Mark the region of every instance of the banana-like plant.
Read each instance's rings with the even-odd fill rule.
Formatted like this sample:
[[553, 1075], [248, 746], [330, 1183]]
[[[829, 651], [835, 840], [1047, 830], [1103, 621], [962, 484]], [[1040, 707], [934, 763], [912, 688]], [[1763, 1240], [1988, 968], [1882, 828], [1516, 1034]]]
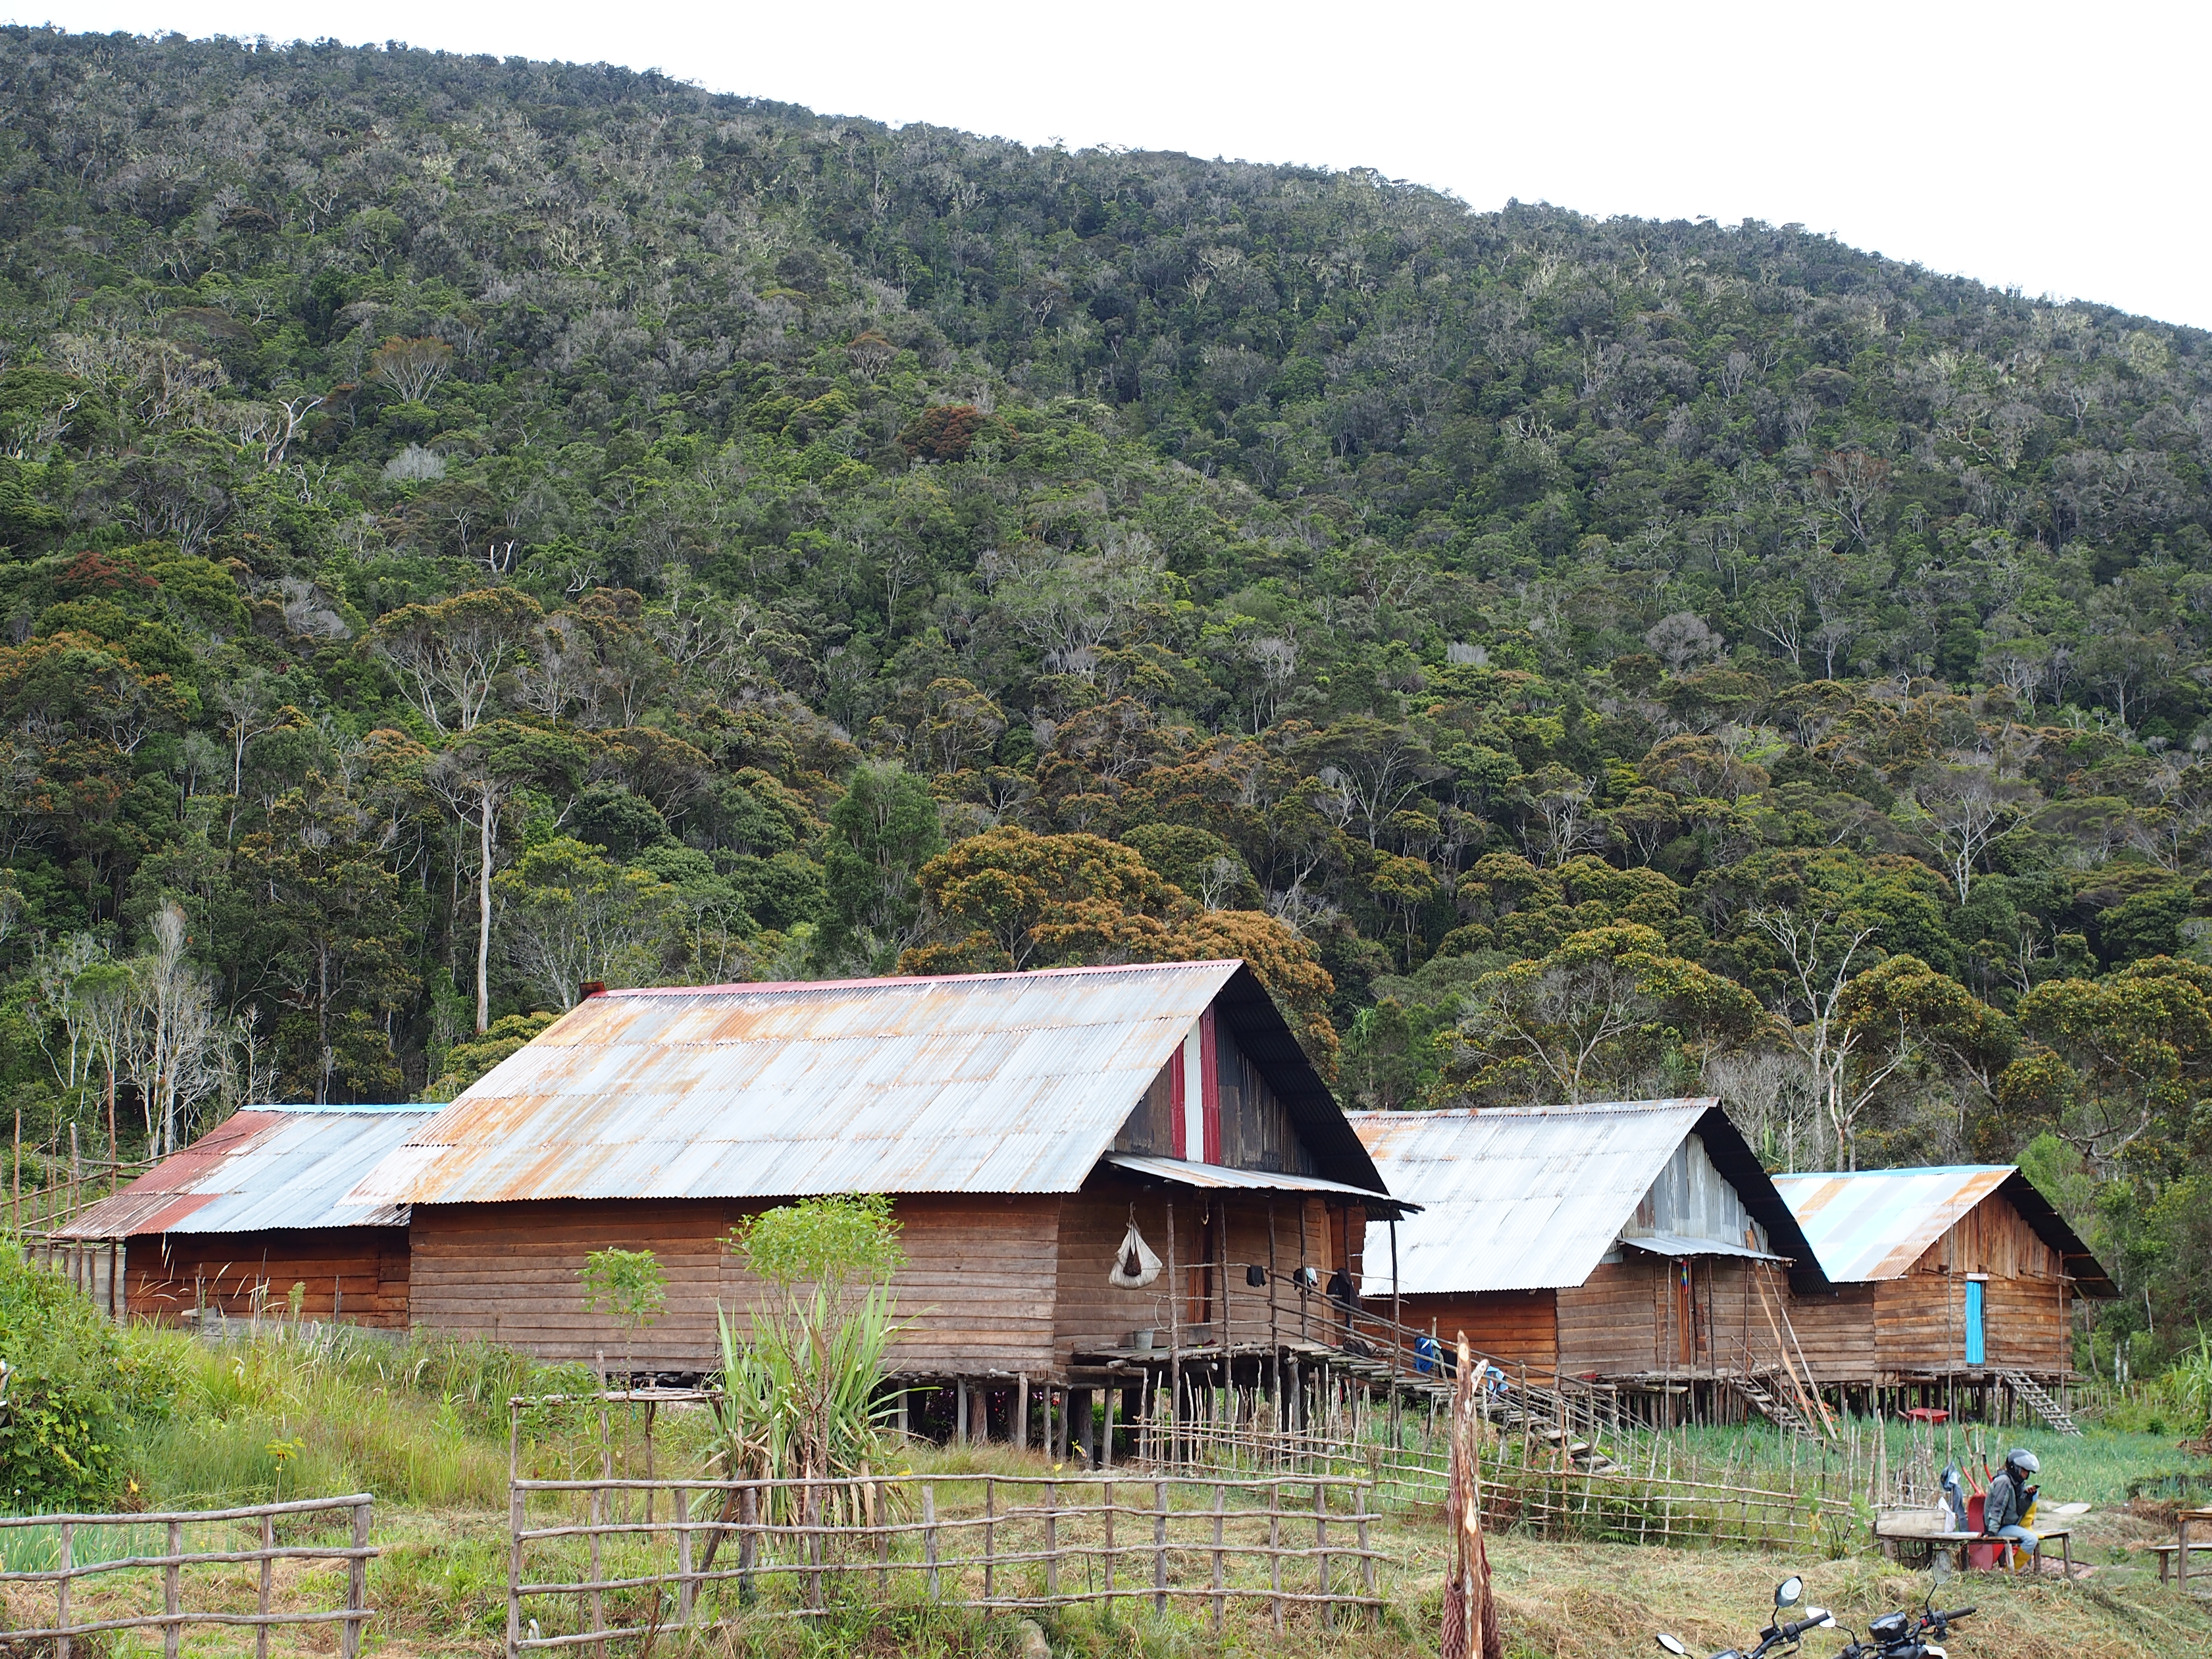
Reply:
[[[884, 1425], [894, 1407], [878, 1395], [890, 1348], [902, 1329], [890, 1283], [901, 1259], [889, 1202], [878, 1197], [807, 1200], [751, 1218], [731, 1240], [762, 1280], [763, 1294], [742, 1322], [718, 1308], [723, 1389], [717, 1408], [720, 1440], [714, 1464], [731, 1479], [847, 1480], [857, 1476], [862, 1484], [826, 1486], [818, 1492], [815, 1521], [841, 1526], [874, 1518], [884, 1500], [871, 1476], [884, 1462]], [[772, 1488], [775, 1498], [761, 1521], [791, 1520], [795, 1498], [790, 1488]], [[725, 1521], [734, 1517], [735, 1492], [724, 1500]]]

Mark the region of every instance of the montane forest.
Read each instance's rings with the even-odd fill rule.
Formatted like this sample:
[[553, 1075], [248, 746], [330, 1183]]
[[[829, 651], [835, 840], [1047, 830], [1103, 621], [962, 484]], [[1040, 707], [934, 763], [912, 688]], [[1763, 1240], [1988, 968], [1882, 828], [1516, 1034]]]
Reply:
[[2123, 1284], [2081, 1361], [2155, 1365], [2212, 1296], [2212, 337], [2082, 302], [2054, 304], [1853, 250], [1798, 226], [1604, 220], [1517, 203], [1493, 213], [1371, 173], [1042, 148], [718, 95], [651, 74], [380, 48], [90, 36], [0, 32], [0, 1084], [21, 1124], [24, 1184], [184, 1142], [246, 1101], [445, 1098], [546, 1024], [586, 984], [711, 983], [1240, 955], [1254, 964], [1346, 1105], [1397, 1109], [1720, 1092], [1776, 1169], [2020, 1160], [2093, 1237]]

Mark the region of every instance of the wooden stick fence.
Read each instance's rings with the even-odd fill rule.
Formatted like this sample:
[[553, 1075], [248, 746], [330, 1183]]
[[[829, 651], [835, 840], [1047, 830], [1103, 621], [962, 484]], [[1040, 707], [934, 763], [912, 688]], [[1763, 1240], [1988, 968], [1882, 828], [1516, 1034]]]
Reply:
[[[374, 1613], [367, 1603], [367, 1565], [380, 1552], [369, 1543], [373, 1498], [367, 1493], [225, 1510], [144, 1514], [84, 1514], [0, 1517], [0, 1528], [46, 1528], [56, 1534], [55, 1565], [46, 1569], [0, 1571], [0, 1583], [52, 1584], [56, 1621], [48, 1627], [7, 1630], [4, 1638], [11, 1650], [27, 1642], [52, 1642], [55, 1659], [70, 1659], [73, 1642], [107, 1632], [161, 1628], [167, 1659], [178, 1659], [186, 1626], [250, 1626], [255, 1628], [257, 1659], [267, 1659], [270, 1627], [342, 1623], [342, 1659], [358, 1659], [362, 1630]], [[275, 1562], [303, 1559], [342, 1560], [348, 1564], [346, 1601], [338, 1609], [284, 1611], [272, 1609]], [[160, 1573], [161, 1609], [84, 1620], [76, 1618], [72, 1595], [79, 1584], [97, 1576], [126, 1572]], [[258, 1565], [258, 1604], [252, 1613], [185, 1608], [184, 1572], [188, 1567]], [[350, 1512], [350, 1542], [343, 1545], [276, 1543], [277, 1517]], [[160, 1553], [106, 1556], [95, 1547], [89, 1559], [79, 1559], [86, 1531], [162, 1528], [167, 1547]], [[186, 1528], [257, 1522], [258, 1544], [244, 1549], [185, 1549]]]
[[[1139, 1474], [1130, 1478], [981, 1475], [751, 1481], [597, 1480], [514, 1481], [510, 1505], [507, 1653], [653, 1640], [663, 1631], [722, 1623], [744, 1613], [814, 1617], [843, 1606], [922, 1605], [1001, 1610], [1119, 1601], [1147, 1602], [1157, 1617], [1176, 1602], [1200, 1604], [1217, 1629], [1233, 1602], [1264, 1602], [1278, 1631], [1296, 1610], [1379, 1609], [1383, 1604], [1366, 1482], [1356, 1479], [1306, 1476], [1256, 1480]], [[528, 1525], [532, 1499], [560, 1504], [566, 1517]], [[665, 1492], [674, 1500], [661, 1521], [647, 1520], [641, 1499]], [[531, 1577], [535, 1552], [558, 1576]], [[548, 1632], [574, 1607], [574, 1628]]]
[[[1558, 1448], [1499, 1432], [1484, 1451], [1480, 1469], [1485, 1526], [1561, 1539], [1660, 1544], [1816, 1548], [1835, 1554], [1856, 1534], [1856, 1510], [1849, 1498], [1819, 1490], [1782, 1492], [1692, 1473], [1676, 1474], [1657, 1440], [1641, 1455], [1622, 1446], [1631, 1462], [1581, 1467]], [[1188, 1480], [1209, 1468], [1249, 1474], [1272, 1467], [1346, 1475], [1356, 1470], [1382, 1503], [1442, 1504], [1448, 1490], [1449, 1458], [1443, 1446], [1390, 1446], [1382, 1443], [1282, 1434], [1256, 1437], [1248, 1433], [1185, 1429], [1175, 1468]]]

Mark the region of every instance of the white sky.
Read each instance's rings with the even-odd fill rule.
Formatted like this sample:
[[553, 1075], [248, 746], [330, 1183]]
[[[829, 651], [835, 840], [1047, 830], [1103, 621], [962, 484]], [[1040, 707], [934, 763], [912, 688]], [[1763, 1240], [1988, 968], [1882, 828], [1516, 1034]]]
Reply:
[[603, 3], [327, 0], [313, 9], [260, 0], [62, 0], [16, 20], [82, 29], [403, 40], [427, 47], [653, 67], [702, 86], [900, 124], [918, 119], [1011, 137], [1376, 169], [1451, 191], [1479, 209], [1540, 198], [1590, 213], [1798, 222], [1859, 246], [2038, 294], [2086, 297], [2172, 321], [2212, 327], [2212, 216], [2203, 210], [2208, 143], [2203, 118], [2212, 8], [2125, 0], [2062, 6], [2039, 0], [1868, 0], [1827, 5], [1593, 0], [1570, 7], [1401, 0], [1395, 6], [1135, 1], [1073, 6], [1001, 0]]

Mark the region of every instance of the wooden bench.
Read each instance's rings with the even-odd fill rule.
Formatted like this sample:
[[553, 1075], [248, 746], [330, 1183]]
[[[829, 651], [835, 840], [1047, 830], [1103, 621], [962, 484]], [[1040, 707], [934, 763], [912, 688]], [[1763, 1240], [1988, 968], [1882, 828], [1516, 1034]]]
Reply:
[[[1977, 1532], [1925, 1529], [1907, 1521], [1902, 1526], [1893, 1523], [1905, 1517], [1877, 1517], [1873, 1530], [1877, 1548], [1903, 1559], [1904, 1546], [1924, 1546], [1926, 1557], [1931, 1559], [1938, 1547], [1952, 1552], [1957, 1571], [1967, 1571], [1969, 1547], [1976, 1545], [2002, 1546], [2007, 1571], [2018, 1571], [2010, 1565], [2013, 1552], [2011, 1542]], [[2039, 1562], [2045, 1548], [2054, 1543], [2059, 1546], [2065, 1577], [2070, 1582], [2073, 1576], [2070, 1547], [2071, 1528], [2060, 1527], [2040, 1531], [2034, 1559]], [[2212, 1548], [2212, 1545], [2201, 1545], [2191, 1548]]]
[[[2184, 1546], [2178, 1543], [2161, 1543], [2148, 1547], [2158, 1558], [2160, 1583], [2163, 1587], [2174, 1574], [2175, 1562]], [[2212, 1540], [2191, 1541], [2185, 1547], [2192, 1553], [2212, 1553]]]
[[2160, 1555], [2161, 1583], [2167, 1578], [2167, 1562], [2172, 1559], [2177, 1571], [2180, 1588], [2185, 1594], [2189, 1594], [2191, 1551], [2202, 1547], [2191, 1543], [2190, 1536], [2191, 1526], [2212, 1523], [2212, 1509], [2185, 1509], [2178, 1510], [2176, 1542], [2169, 1553], [2163, 1546]]

